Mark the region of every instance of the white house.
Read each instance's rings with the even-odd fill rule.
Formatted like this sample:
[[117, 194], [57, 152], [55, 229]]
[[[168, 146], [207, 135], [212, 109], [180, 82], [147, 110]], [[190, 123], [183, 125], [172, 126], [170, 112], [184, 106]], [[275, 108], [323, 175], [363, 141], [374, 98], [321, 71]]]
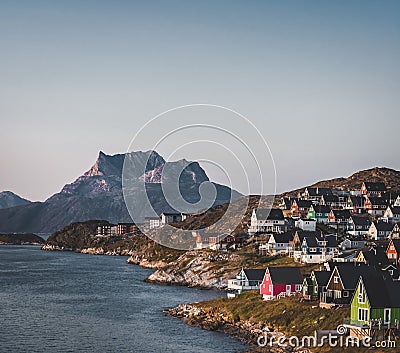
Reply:
[[366, 245], [367, 241], [361, 238], [347, 238], [341, 243], [341, 247], [343, 251], [344, 250], [356, 249], [364, 247]]
[[367, 235], [369, 228], [371, 224], [369, 217], [364, 217], [353, 215], [349, 218], [347, 225], [347, 233], [353, 236], [363, 236]]
[[267, 243], [266, 250], [271, 254], [289, 254], [292, 250], [294, 245], [290, 243], [293, 239], [293, 235], [290, 231], [285, 233], [279, 234], [272, 234], [269, 239]]
[[335, 236], [315, 237], [308, 237], [306, 236], [303, 240], [302, 247], [301, 262], [306, 263], [322, 263], [330, 260], [338, 254], [338, 243]]
[[182, 213], [169, 213], [163, 212], [161, 215], [161, 224], [164, 225], [171, 223], [179, 222], [182, 221]]
[[281, 209], [264, 209], [258, 208], [253, 210], [252, 214], [250, 228], [249, 226], [248, 233], [251, 235], [258, 233], [284, 233], [287, 229], [287, 225], [283, 213]]
[[235, 279], [229, 279], [228, 282], [228, 295], [227, 293], [228, 298], [234, 297], [238, 294], [240, 294], [244, 291], [251, 290], [259, 290], [260, 285], [263, 280], [265, 272], [265, 269], [242, 269], [240, 273], [236, 277]]
[[376, 240], [388, 238], [391, 235], [394, 225], [390, 223], [382, 221], [374, 221], [371, 225], [368, 231], [368, 237], [373, 240]]
[[161, 221], [160, 217], [155, 216], [153, 217], [146, 217], [145, 220], [145, 227], [148, 229], [152, 229], [157, 228], [161, 226]]
[[97, 237], [103, 237], [112, 236], [116, 236], [118, 233], [118, 227], [117, 225], [109, 224], [107, 225], [102, 225], [97, 227]]
[[301, 229], [305, 231], [315, 231], [316, 229], [316, 223], [317, 223], [315, 219], [301, 219], [301, 218], [295, 221], [295, 227]]
[[392, 223], [396, 223], [400, 222], [400, 206], [388, 206], [382, 218], [386, 221]]

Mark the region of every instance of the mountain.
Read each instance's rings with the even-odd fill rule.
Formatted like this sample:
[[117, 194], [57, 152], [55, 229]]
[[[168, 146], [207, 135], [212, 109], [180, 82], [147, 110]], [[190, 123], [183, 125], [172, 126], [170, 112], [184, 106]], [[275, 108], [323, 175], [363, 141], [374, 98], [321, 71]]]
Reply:
[[[139, 216], [143, 218], [147, 216], [143, 201], [143, 191], [140, 186], [145, 185], [146, 196], [157, 214], [173, 210], [163, 193], [174, 187], [178, 179], [177, 187], [184, 200], [190, 203], [197, 203], [200, 199], [200, 192], [202, 183], [209, 182], [209, 178], [198, 163], [184, 160], [173, 162], [166, 162], [156, 151], [139, 151], [123, 154], [107, 155], [101, 151], [95, 163], [88, 171], [71, 183], [64, 186], [60, 192], [50, 197], [44, 202], [36, 202], [7, 209], [0, 210], [0, 232], [37, 232], [48, 233], [56, 231], [73, 222], [78, 222], [93, 219], [100, 219], [115, 223], [132, 221], [125, 204], [121, 185], [126, 185], [127, 193], [135, 205]], [[212, 183], [216, 190], [216, 197], [213, 206], [223, 204], [242, 195], [223, 185]], [[123, 176], [124, 161], [127, 169]]]
[[0, 209], [4, 209], [22, 205], [25, 205], [31, 203], [31, 201], [25, 199], [17, 195], [10, 191], [2, 191], [4, 192], [0, 192]]

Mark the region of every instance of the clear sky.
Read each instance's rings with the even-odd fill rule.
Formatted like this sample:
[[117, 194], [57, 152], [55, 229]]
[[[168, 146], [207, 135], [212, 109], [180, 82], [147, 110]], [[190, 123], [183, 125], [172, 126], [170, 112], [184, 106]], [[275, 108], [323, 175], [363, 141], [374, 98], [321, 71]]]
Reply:
[[[92, 165], [100, 150], [110, 154], [125, 152], [138, 129], [152, 117], [170, 108], [191, 103], [208, 103], [226, 106], [243, 114], [257, 126], [269, 143], [277, 168], [277, 190], [282, 191], [305, 185], [324, 178], [349, 175], [356, 170], [377, 166], [385, 166], [400, 170], [398, 146], [400, 126], [400, 1], [103, 1], [1, 1], [0, 5], [0, 190], [11, 190], [32, 200], [44, 200], [80, 175]], [[235, 187], [243, 191], [240, 181]]]

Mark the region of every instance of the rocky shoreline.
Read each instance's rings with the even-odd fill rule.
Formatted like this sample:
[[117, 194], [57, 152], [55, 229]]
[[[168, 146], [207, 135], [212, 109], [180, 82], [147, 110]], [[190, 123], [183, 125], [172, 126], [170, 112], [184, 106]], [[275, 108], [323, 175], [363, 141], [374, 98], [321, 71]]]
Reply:
[[[187, 324], [192, 326], [199, 327], [206, 330], [222, 332], [243, 342], [249, 346], [248, 352], [268, 352], [275, 353], [294, 352], [311, 353], [309, 349], [301, 348], [285, 347], [273, 346], [271, 347], [267, 345], [263, 347], [258, 346], [257, 341], [260, 337], [267, 337], [267, 339], [274, 337], [276, 341], [280, 337], [284, 336], [284, 333], [271, 330], [266, 324], [256, 323], [250, 321], [233, 318], [230, 314], [218, 309], [213, 308], [201, 307], [195, 304], [182, 304], [174, 308], [163, 310], [168, 315], [180, 319]], [[261, 342], [265, 342], [264, 338]]]

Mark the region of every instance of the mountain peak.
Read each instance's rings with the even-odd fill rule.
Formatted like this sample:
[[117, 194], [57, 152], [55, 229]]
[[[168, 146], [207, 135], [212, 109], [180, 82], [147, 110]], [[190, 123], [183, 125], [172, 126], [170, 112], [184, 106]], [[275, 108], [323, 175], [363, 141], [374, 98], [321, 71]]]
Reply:
[[0, 192], [0, 209], [10, 208], [13, 207], [28, 204], [32, 202], [28, 200], [21, 197], [10, 191], [2, 191], [4, 192]]

